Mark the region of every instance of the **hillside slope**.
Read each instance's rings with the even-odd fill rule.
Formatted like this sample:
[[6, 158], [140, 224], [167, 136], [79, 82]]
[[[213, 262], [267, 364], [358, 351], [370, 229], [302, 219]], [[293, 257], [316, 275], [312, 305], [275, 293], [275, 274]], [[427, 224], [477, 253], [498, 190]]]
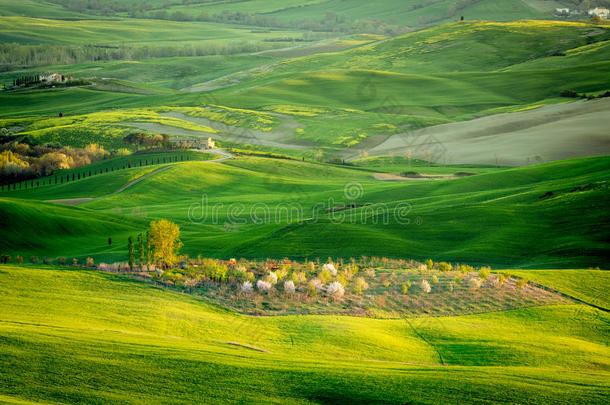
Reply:
[[[452, 180], [387, 182], [374, 179], [372, 171], [301, 162], [243, 157], [223, 164], [185, 162], [150, 177], [122, 192], [72, 208], [58, 207], [32, 200], [75, 198], [70, 187], [56, 187], [54, 193], [43, 188], [14, 194], [27, 200], [5, 199], [2, 206], [3, 228], [22, 237], [10, 241], [10, 253], [28, 257], [33, 254], [55, 257], [78, 254], [75, 246], [87, 246], [99, 261], [124, 260], [126, 232], [143, 232], [147, 221], [156, 218], [167, 218], [178, 223], [183, 229], [184, 251], [194, 256], [201, 254], [219, 257], [345, 257], [367, 255], [443, 260], [500, 266], [567, 268], [605, 265], [610, 221], [607, 210], [610, 159], [606, 157], [569, 160], [516, 169], [504, 170]], [[61, 209], [63, 220], [49, 225], [48, 234], [23, 231], [22, 222], [14, 214], [26, 210], [28, 220], [43, 223]], [[75, 231], [91, 217], [110, 223], [118, 214], [130, 216], [135, 221], [124, 227], [99, 226], [82, 233]], [[79, 190], [86, 190], [90, 181], [98, 189], [105, 176], [114, 176], [110, 173], [79, 181]], [[76, 229], [67, 243], [62, 243], [62, 229]], [[105, 246], [106, 236], [120, 242], [110, 247]], [[415, 169], [426, 174], [426, 166]], [[355, 204], [353, 209], [345, 209], [346, 204]], [[456, 173], [469, 168], [455, 168]], [[79, 191], [78, 197], [87, 197]]]
[[315, 403], [324, 402], [382, 403], [499, 402], [532, 402], [545, 404], [606, 403], [608, 365], [607, 313], [581, 305], [564, 305], [460, 317], [385, 320], [332, 316], [247, 317], [207, 303], [190, 296], [167, 291], [120, 276], [71, 268], [0, 266], [3, 304], [0, 310], [0, 400], [10, 402], [25, 401], [123, 403], [163, 402], [181, 403], [204, 402], [208, 403], [247, 402]]

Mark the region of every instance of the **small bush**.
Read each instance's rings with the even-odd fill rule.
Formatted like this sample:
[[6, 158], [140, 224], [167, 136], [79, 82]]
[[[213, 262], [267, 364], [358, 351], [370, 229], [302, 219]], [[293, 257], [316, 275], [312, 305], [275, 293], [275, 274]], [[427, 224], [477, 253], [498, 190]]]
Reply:
[[273, 285], [274, 283], [275, 285], [278, 281], [278, 278], [275, 272], [270, 272], [264, 277], [264, 281], [265, 281]]
[[256, 285], [258, 290], [263, 292], [267, 292], [271, 290], [272, 286], [272, 285], [270, 282], [262, 280], [258, 280]]
[[364, 290], [368, 289], [369, 287], [368, 283], [366, 281], [363, 277], [357, 277], [354, 282], [354, 290], [356, 294], [362, 294]]
[[315, 268], [315, 263], [313, 262], [308, 262], [308, 267], [307, 267], [309, 274], [313, 274], [314, 273], [316, 269]]
[[52, 258], [44, 257], [43, 259], [43, 263], [47, 265], [52, 265], [53, 263], [53, 262]]
[[432, 259], [427, 259], [424, 263], [427, 269], [430, 270], [433, 268], [434, 262], [433, 263]]
[[372, 279], [375, 278], [376, 274], [376, 273], [375, 269], [371, 268], [364, 270], [364, 274], [368, 277]]
[[295, 292], [296, 290], [294, 282], [291, 280], [287, 280], [289, 281], [285, 281], [283, 285], [284, 289], [285, 292], [291, 294]]
[[340, 298], [343, 297], [344, 293], [344, 288], [342, 284], [336, 281], [331, 283], [330, 283], [327, 288], [327, 293], [332, 296], [336, 298]]
[[401, 290], [403, 295], [407, 294], [409, 289], [411, 286], [412, 285], [410, 281], [406, 282], [408, 283], [403, 283], [402, 286]]
[[38, 264], [39, 262], [39, 258], [36, 256], [31, 256], [30, 258], [30, 262], [33, 264]]
[[18, 264], [22, 264], [23, 262], [23, 257], [19, 255], [18, 254], [15, 258], [15, 262]]
[[318, 292], [324, 289], [324, 283], [319, 279], [315, 278], [311, 280], [309, 284], [314, 286]]
[[465, 265], [461, 265], [460, 268], [460, 272], [463, 274], [467, 274], [474, 271], [474, 267], [473, 266]]
[[0, 256], [0, 263], [5, 264], [9, 263], [11, 259], [11, 256], [9, 255], [4, 255]]
[[241, 287], [241, 291], [245, 293], [251, 293], [253, 290], [253, 286], [252, 282], [248, 281], [246, 281], [242, 283]]
[[468, 280], [468, 285], [470, 289], [479, 289], [481, 286], [481, 279], [477, 277], [473, 277]]
[[529, 282], [529, 280], [525, 278], [521, 278], [516, 281], [516, 286], [520, 289], [526, 286]]
[[490, 272], [490, 268], [488, 267], [482, 267], [479, 271], [478, 273], [480, 278], [485, 280], [488, 279], [491, 273]]
[[337, 275], [337, 270], [334, 265], [333, 263], [327, 263], [323, 265], [323, 271], [328, 271], [333, 277]]
[[90, 268], [94, 267], [94, 259], [90, 257], [87, 257], [86, 262], [86, 266]]
[[78, 260], [77, 258], [73, 258], [72, 260], [72, 264], [73, 266], [77, 266], [78, 264]]
[[303, 272], [296, 271], [292, 273], [290, 277], [291, 281], [296, 285], [300, 284], [305, 283], [307, 279], [305, 273]]
[[307, 286], [306, 290], [306, 294], [311, 297], [313, 297], [317, 295], [317, 292], [318, 290], [314, 284], [310, 282]]
[[333, 277], [332, 274], [329, 270], [322, 270], [319, 274], [318, 276], [321, 281], [325, 283], [327, 283], [331, 281]]
[[434, 284], [438, 284], [439, 282], [439, 280], [437, 276], [435, 275], [433, 275], [431, 279], [432, 283]]
[[429, 282], [425, 280], [421, 280], [420, 285], [419, 283], [420, 288], [423, 292], [427, 294], [431, 292], [431, 287]]
[[64, 257], [58, 257], [57, 259], [57, 263], [60, 265], [65, 265], [66, 263], [66, 258]]
[[444, 262], [439, 262], [437, 268], [438, 266], [438, 270], [442, 272], [448, 272], [452, 270], [452, 266], [450, 263]]
[[504, 272], [497, 275], [498, 281], [498, 285], [501, 286], [503, 285], [506, 280], [510, 278], [510, 274], [505, 272]]

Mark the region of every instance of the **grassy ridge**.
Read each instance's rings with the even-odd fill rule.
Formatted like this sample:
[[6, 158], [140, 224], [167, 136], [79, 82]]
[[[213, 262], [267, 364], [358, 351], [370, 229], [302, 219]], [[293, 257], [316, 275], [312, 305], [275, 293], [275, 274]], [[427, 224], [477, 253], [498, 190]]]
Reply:
[[[238, 315], [187, 296], [168, 292], [118, 276], [89, 271], [69, 269], [1, 266], [0, 280], [7, 288], [0, 323], [0, 363], [11, 366], [0, 368], [0, 392], [8, 399], [60, 401], [147, 402], [165, 399], [175, 402], [280, 401], [285, 403], [330, 401], [373, 402], [401, 402], [412, 400], [418, 403], [500, 401], [550, 403], [603, 403], [608, 392], [604, 382], [608, 372], [607, 336], [603, 332], [607, 314], [582, 306], [557, 306], [453, 318], [390, 320], [326, 316], [256, 318]], [[227, 341], [250, 346], [267, 352], [227, 344]]]

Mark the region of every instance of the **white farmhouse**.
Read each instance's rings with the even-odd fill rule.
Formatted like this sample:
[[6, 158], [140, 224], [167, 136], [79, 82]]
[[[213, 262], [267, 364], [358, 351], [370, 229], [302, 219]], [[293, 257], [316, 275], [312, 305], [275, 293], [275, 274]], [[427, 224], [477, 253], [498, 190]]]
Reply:
[[593, 9], [590, 9], [588, 13], [589, 13], [590, 16], [598, 16], [601, 18], [608, 19], [610, 16], [610, 12], [607, 8], [597, 7]]
[[570, 9], [568, 8], [556, 8], [555, 14], [558, 15], [569, 15], [570, 13]]

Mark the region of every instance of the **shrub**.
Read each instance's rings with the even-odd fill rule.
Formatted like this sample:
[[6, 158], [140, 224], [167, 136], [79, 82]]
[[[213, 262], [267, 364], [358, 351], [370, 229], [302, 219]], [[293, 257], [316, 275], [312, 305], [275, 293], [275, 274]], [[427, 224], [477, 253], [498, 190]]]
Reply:
[[451, 292], [455, 291], [454, 290], [454, 282], [452, 281], [450, 282], [449, 282], [448, 286], [448, 290]]
[[333, 263], [327, 263], [323, 265], [323, 271], [328, 271], [333, 277], [337, 275], [337, 270], [334, 265]]
[[35, 264], [39, 263], [39, 258], [36, 256], [31, 256], [30, 258], [30, 262], [33, 264]]
[[463, 274], [459, 274], [454, 277], [454, 280], [456, 284], [460, 284], [463, 280], [464, 276]]
[[258, 290], [264, 292], [271, 290], [272, 286], [273, 285], [269, 282], [261, 280], [258, 280], [256, 285]]
[[192, 289], [197, 287], [198, 286], [200, 281], [199, 278], [195, 277], [185, 277], [183, 283], [184, 286], [188, 288], [192, 291]]
[[502, 286], [506, 280], [510, 278], [510, 274], [505, 272], [504, 272], [497, 274], [498, 282], [499, 286]]
[[490, 274], [490, 268], [488, 267], [483, 267], [479, 270], [479, 274], [478, 272], [480, 278], [485, 280], [489, 278]]
[[376, 273], [375, 269], [371, 268], [367, 269], [364, 272], [366, 276], [372, 279], [373, 278], [375, 278], [376, 274]]
[[437, 276], [435, 275], [433, 275], [431, 280], [433, 284], [438, 284], [439, 282], [439, 280]]
[[318, 292], [324, 289], [324, 283], [319, 279], [315, 278], [311, 280], [309, 284], [314, 286]]
[[332, 296], [336, 298], [340, 298], [343, 297], [344, 293], [344, 288], [342, 284], [336, 281], [331, 283], [330, 283], [327, 288], [327, 293]]
[[516, 281], [516, 286], [521, 289], [522, 288], [529, 283], [529, 280], [525, 278], [521, 278]]
[[290, 278], [296, 286], [296, 284], [299, 284], [304, 283], [306, 280], [306, 276], [304, 272], [300, 272], [296, 271], [292, 273]]
[[11, 258], [11, 256], [9, 255], [3, 255], [1, 256], [0, 257], [0, 261], [2, 264], [6, 264], [10, 262]]
[[245, 293], [251, 293], [253, 290], [253, 285], [251, 281], [244, 281], [241, 286], [241, 291]]
[[460, 271], [462, 274], [466, 274], [474, 271], [474, 268], [472, 266], [466, 265], [461, 265], [460, 267]]
[[270, 283], [271, 284], [275, 284], [278, 282], [278, 278], [275, 272], [270, 272], [264, 279], [265, 281]]
[[477, 277], [473, 277], [468, 280], [468, 285], [470, 289], [479, 289], [481, 286], [481, 279]]
[[87, 257], [86, 260], [86, 266], [92, 268], [90, 267], [94, 267], [94, 259], [90, 257]]
[[433, 263], [432, 259], [427, 259], [424, 263], [427, 269], [430, 270], [433, 268], [434, 262]]
[[19, 255], [18, 254], [15, 258], [15, 262], [18, 264], [22, 264], [23, 262], [23, 257]]
[[354, 290], [356, 294], [362, 294], [364, 290], [368, 289], [369, 287], [368, 283], [366, 281], [363, 277], [357, 277], [354, 282]]
[[411, 283], [409, 280], [407, 283], [403, 283], [402, 286], [401, 290], [403, 295], [407, 293], [412, 284]]
[[310, 282], [307, 286], [306, 290], [306, 294], [311, 297], [317, 295], [317, 292], [318, 290], [314, 284]]
[[52, 265], [53, 263], [53, 262], [52, 258], [44, 257], [43, 259], [43, 263], [47, 265]]
[[73, 258], [72, 260], [72, 264], [73, 266], [77, 266], [78, 264], [78, 260], [77, 258]]
[[291, 280], [289, 280], [284, 282], [283, 286], [286, 293], [294, 293], [296, 290], [294, 282]]
[[66, 263], [66, 258], [64, 257], [58, 257], [57, 259], [57, 263], [60, 265], [65, 265]]
[[427, 294], [431, 292], [431, 287], [428, 281], [424, 280], [422, 280], [419, 285], [422, 291]]
[[280, 269], [279, 269], [275, 272], [277, 279], [278, 282], [283, 280], [288, 274], [289, 270], [291, 266], [289, 265], [282, 265]]
[[318, 276], [322, 282], [327, 283], [331, 281], [333, 276], [332, 277], [332, 273], [328, 270], [322, 270]]
[[308, 262], [308, 268], [309, 274], [313, 274], [315, 271], [315, 263], [313, 262]]
[[215, 281], [220, 282], [224, 281], [227, 277], [227, 265], [220, 265], [213, 259], [205, 258], [202, 263], [202, 272], [204, 276], [211, 280]]
[[440, 262], [437, 267], [438, 267], [438, 270], [442, 272], [448, 272], [452, 270], [452, 266], [450, 263], [444, 262]]

